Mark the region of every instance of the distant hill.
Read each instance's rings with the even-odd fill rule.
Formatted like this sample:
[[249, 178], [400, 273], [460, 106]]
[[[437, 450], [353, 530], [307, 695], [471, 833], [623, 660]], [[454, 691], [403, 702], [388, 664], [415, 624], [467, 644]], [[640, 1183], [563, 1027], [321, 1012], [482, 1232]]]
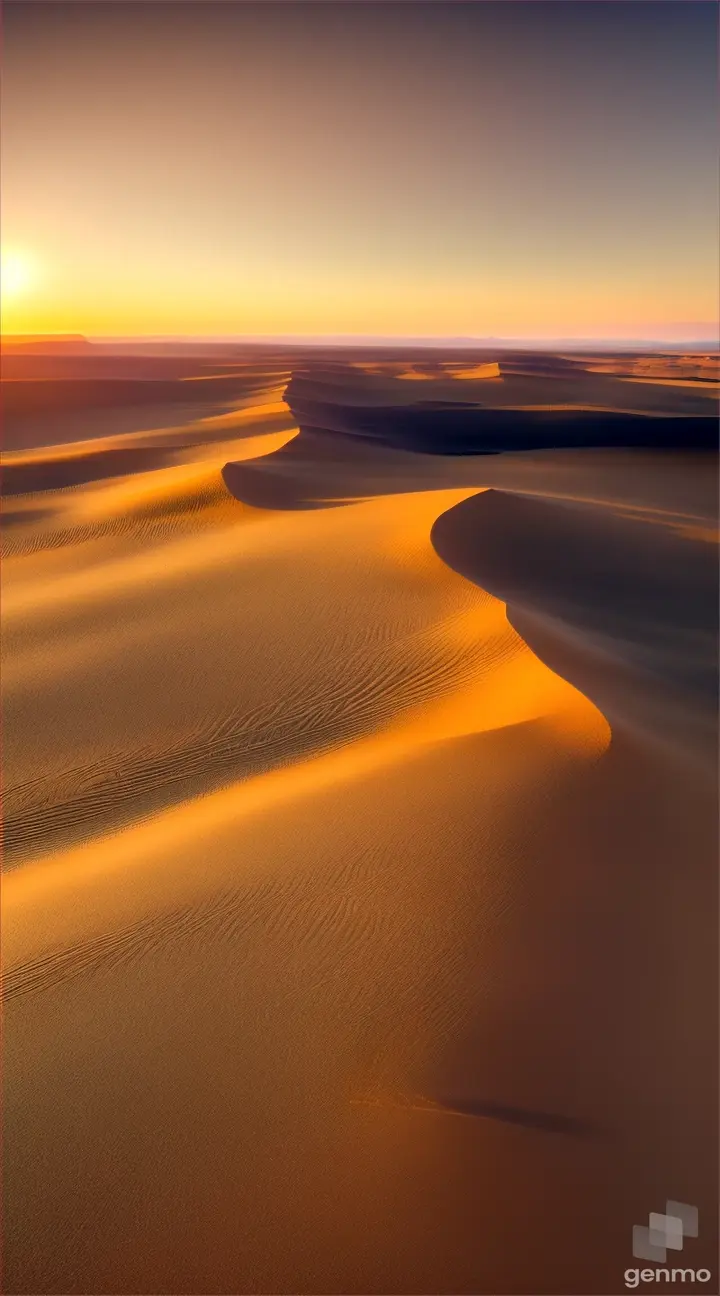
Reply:
[[45, 355], [81, 355], [92, 353], [95, 349], [85, 336], [79, 334], [27, 335], [4, 334], [0, 339], [0, 351], [4, 352]]

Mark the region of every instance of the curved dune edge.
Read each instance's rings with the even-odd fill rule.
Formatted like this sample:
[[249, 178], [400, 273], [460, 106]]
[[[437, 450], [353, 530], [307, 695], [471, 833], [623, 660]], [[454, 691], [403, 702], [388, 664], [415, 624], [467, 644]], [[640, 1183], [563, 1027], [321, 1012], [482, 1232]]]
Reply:
[[[457, 687], [444, 688], [420, 707], [403, 708], [396, 718], [363, 737], [306, 759], [187, 801], [126, 828], [101, 836], [91, 836], [85, 844], [31, 859], [5, 877], [4, 897], [8, 934], [6, 938], [6, 991], [13, 989], [13, 947], [17, 943], [26, 958], [28, 934], [21, 919], [27, 908], [55, 901], [63, 907], [50, 921], [56, 943], [59, 925], [74, 931], [77, 922], [70, 897], [80, 899], [85, 888], [97, 889], [119, 871], [155, 869], [247, 819], [277, 813], [297, 801], [333, 787], [376, 776], [384, 769], [412, 759], [425, 748], [465, 736], [540, 723], [551, 752], [557, 745], [579, 759], [598, 758], [610, 743], [610, 728], [598, 708], [536, 657], [508, 623], [504, 604], [480, 590], [481, 605], [447, 622], [442, 631], [447, 649], [452, 650], [454, 639], [486, 642], [491, 649], [484, 667], [480, 657], [478, 680], [466, 674]], [[351, 504], [360, 534], [367, 531], [367, 516], [374, 511], [381, 514], [392, 560], [400, 568], [438, 562], [429, 540], [433, 522], [475, 491], [430, 491]], [[147, 577], [181, 578], [191, 565], [208, 562], [196, 538], [182, 543], [176, 569], [166, 553], [136, 559], [133, 567], [122, 566], [123, 586], [132, 582], [138, 569]], [[113, 584], [112, 570], [105, 565], [83, 592], [87, 597]], [[174, 898], [182, 897], [184, 886], [197, 893], [197, 878], [179, 878], [174, 874]], [[51, 599], [61, 602], [83, 578], [69, 577], [67, 587], [54, 586]], [[30, 942], [36, 950], [51, 935], [35, 924]], [[91, 925], [102, 929], [108, 918], [101, 905]], [[129, 896], [127, 914], [135, 912], [137, 896]], [[245, 561], [248, 556], [247, 532], [241, 532]], [[27, 591], [28, 607], [38, 606], [36, 596]], [[85, 911], [80, 923], [87, 932], [88, 916]], [[112, 900], [116, 918], [118, 900]]]
[[[266, 811], [327, 786], [370, 775], [372, 771], [406, 759], [425, 745], [543, 719], [575, 750], [597, 754], [609, 745], [611, 727], [601, 709], [563, 675], [548, 668], [509, 623], [505, 605], [480, 588], [482, 607], [440, 628], [449, 646], [455, 636], [503, 644], [500, 654], [493, 648], [490, 677], [475, 681], [466, 673], [455, 692], [445, 681], [438, 695], [418, 708], [404, 704], [389, 725], [385, 720], [349, 742], [334, 741], [325, 749], [214, 791], [210, 790], [109, 833], [92, 834], [86, 844], [29, 858], [6, 882], [6, 903], [45, 888], [60, 888], [123, 866], [127, 857], [150, 859], [163, 853], [163, 845], [192, 840], [229, 822]], [[231, 467], [242, 469], [240, 499], [247, 479], [253, 489], [257, 474], [272, 487], [259, 512], [251, 490], [249, 517], [274, 519], [278, 531], [274, 539], [268, 527], [211, 529], [204, 539], [196, 533], [151, 550], [101, 564], [92, 573], [74, 573], [5, 591], [5, 617], [39, 615], [52, 606], [97, 598], [98, 594], [162, 581], [183, 583], [192, 572], [201, 581], [205, 572], [233, 557], [245, 563], [292, 538], [293, 515], [272, 512], [289, 506], [281, 488], [288, 452], [314, 441], [294, 428], [246, 437]], [[307, 503], [310, 510], [326, 501], [356, 522], [358, 536], [369, 530], [369, 520], [380, 520], [381, 545], [400, 572], [436, 554], [431, 538], [457, 507], [483, 492], [476, 487], [420, 489], [425, 471], [423, 455], [352, 446], [352, 454], [380, 469], [403, 471], [419, 464], [418, 477], [405, 494], [362, 498], [323, 496]], [[211, 466], [206, 456], [129, 479], [93, 485], [61, 501], [67, 514], [79, 522], [132, 515], [165, 503], [178, 510], [194, 502], [196, 492], [214, 486], [220, 445], [214, 449]], [[468, 461], [448, 467], [449, 474], [466, 478], [477, 466]], [[282, 411], [275, 402], [257, 407], [259, 422]], [[249, 410], [204, 420], [244, 423]], [[335, 521], [319, 517], [331, 545]], [[443, 569], [464, 571], [440, 554]], [[234, 488], [224, 469], [225, 491]], [[372, 473], [367, 484], [372, 492], [376, 484]]]
[[[372, 468], [366, 480], [359, 474], [371, 498], [356, 500], [359, 483], [354, 473], [355, 497], [338, 495], [334, 491], [343, 486], [343, 447], [340, 462], [335, 466], [330, 455], [330, 478], [320, 485], [321, 499], [308, 500], [309, 515], [300, 531], [298, 517], [283, 515], [276, 510], [287, 507], [281, 481], [288, 456], [294, 466], [293, 452], [299, 441], [310, 445], [314, 471], [322, 469], [328, 445], [321, 445], [320, 461], [315, 453], [315, 443], [295, 428], [259, 433], [254, 424], [242, 442], [201, 443], [198, 451], [181, 450], [181, 462], [175, 466], [152, 469], [131, 478], [93, 482], [74, 490], [57, 492], [54, 506], [68, 542], [88, 544], [98, 539], [100, 560], [77, 566], [65, 561], [62, 550], [30, 555], [30, 566], [22, 562], [21, 579], [13, 579], [14, 568], [4, 583], [4, 618], [13, 635], [18, 631], [31, 637], [25, 651], [14, 654], [5, 669], [10, 688], [30, 689], [35, 678], [77, 670], [84, 652], [105, 653], [114, 646], [94, 626], [93, 605], [115, 611], [117, 600], [136, 599], [165, 591], [176, 622], [175, 605], [191, 590], [194, 598], [203, 595], [203, 582], [210, 578], [222, 595], [228, 562], [239, 562], [242, 572], [252, 571], [254, 562], [277, 562], [305, 535], [315, 570], [325, 565], [325, 543], [332, 545], [335, 530], [341, 539], [341, 560], [354, 572], [364, 533], [375, 535], [369, 561], [377, 562], [379, 576], [385, 584], [396, 572], [429, 583], [429, 590], [442, 592], [437, 560], [428, 538], [438, 512], [474, 491], [468, 489], [427, 491], [427, 473], [436, 478], [436, 460], [423, 464], [423, 457], [352, 447], [352, 457], [359, 452], [362, 470]], [[476, 590], [468, 603], [464, 595], [449, 591], [448, 611], [460, 599], [465, 598], [466, 614], [451, 613], [446, 632], [443, 626], [447, 613], [422, 630], [422, 608], [412, 610], [417, 620], [416, 638], [407, 641], [412, 653], [420, 635], [431, 632], [427, 643], [437, 662], [424, 684], [420, 667], [421, 695], [448, 698], [457, 662], [465, 661], [461, 668], [462, 683], [468, 684], [482, 663], [482, 638], [492, 640], [492, 654], [515, 652], [512, 635], [503, 618], [488, 613], [489, 599]], [[307, 746], [281, 763], [302, 763], [319, 752], [324, 753], [347, 743], [348, 737], [386, 733], [388, 712], [396, 705], [396, 721], [403, 725], [417, 710], [413, 689], [393, 688], [383, 698], [381, 707], [358, 712], [348, 727], [321, 737], [315, 753]], [[80, 801], [66, 778], [56, 791], [44, 792], [48, 809], [41, 814], [41, 833], [31, 850], [26, 850], [24, 867], [48, 851], [43, 844], [51, 831], [53, 798], [61, 797], [63, 815], [82, 824], [98, 789], [97, 776], [88, 766], [89, 792]], [[261, 499], [250, 498], [251, 508], [236, 508], [223, 486], [214, 486], [215, 467], [222, 452], [233, 446], [233, 465], [269, 483], [269, 494]], [[7, 843], [13, 845], [17, 820], [35, 833], [32, 782], [22, 789], [22, 800], [14, 808], [13, 791], [8, 798]], [[484, 718], [477, 731], [526, 718], [526, 701], [509, 707], [504, 718], [485, 687], [479, 702]], [[149, 788], [153, 779], [163, 779], [162, 758], [142, 757], [143, 767], [132, 772], [133, 753], [124, 779], [129, 797], [139, 778]], [[82, 636], [53, 637], [46, 650], [39, 635], [52, 632], [53, 618], [60, 617], [61, 626], [68, 609], [74, 618], [81, 615], [90, 618]], [[148, 520], [161, 528], [161, 543], [147, 543], [145, 528], [137, 534], [140, 543], [129, 543], [127, 528]], [[136, 646], [147, 652], [150, 636], [155, 629], [160, 643], [168, 622], [159, 613], [149, 620]], [[183, 794], [174, 798], [180, 804], [215, 791], [210, 778], [196, 788], [186, 779]], [[454, 723], [445, 721], [437, 727], [433, 718], [427, 719], [427, 741], [455, 735]], [[89, 841], [106, 840], [97, 814], [86, 822]], [[277, 404], [264, 404], [258, 408], [258, 422], [276, 419]], [[335, 518], [322, 518], [316, 509], [325, 504], [344, 506]], [[232, 763], [224, 759], [223, 776], [215, 779], [215, 786], [232, 784]], [[397, 637], [392, 618], [379, 632], [390, 644]], [[391, 662], [379, 657], [376, 668], [368, 657], [368, 667], [386, 675]], [[136, 818], [146, 820], [156, 807], [137, 805]], [[115, 801], [122, 789], [112, 771], [109, 789]], [[395, 485], [410, 493], [398, 496], [376, 494]], [[235, 424], [245, 421], [247, 411], [220, 417]], [[421, 710], [415, 722], [421, 732], [425, 716]], [[484, 599], [482, 615], [470, 609]], [[525, 699], [529, 689], [523, 684], [516, 692]], [[153, 443], [162, 442], [163, 433], [152, 434]], [[53, 842], [52, 859], [63, 843]], [[448, 634], [448, 652], [443, 651], [443, 635]], [[459, 732], [470, 731], [464, 717]], [[216, 731], [225, 726], [221, 717], [215, 722]], [[397, 675], [400, 658], [390, 668]], [[201, 748], [191, 761], [201, 762]], [[123, 634], [137, 636], [129, 625]], [[192, 517], [192, 526], [178, 525]], [[176, 429], [167, 434], [176, 442]]]
[[492, 490], [463, 501], [435, 522], [431, 538], [438, 554], [455, 570], [507, 602], [508, 619], [532, 650], [599, 707], [613, 729], [620, 728], [687, 764], [715, 784], [717, 744], [715, 716], [717, 641], [716, 618], [710, 594], [715, 582], [716, 561], [711, 530], [681, 521], [681, 515], [668, 510], [616, 505], [610, 515], [601, 508], [579, 511], [560, 507], [552, 499]]

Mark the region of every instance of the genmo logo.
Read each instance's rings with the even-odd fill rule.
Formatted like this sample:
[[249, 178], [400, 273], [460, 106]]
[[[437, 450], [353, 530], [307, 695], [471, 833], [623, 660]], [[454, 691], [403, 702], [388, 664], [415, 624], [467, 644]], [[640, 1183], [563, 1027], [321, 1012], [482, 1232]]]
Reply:
[[698, 1238], [698, 1209], [690, 1204], [667, 1200], [665, 1213], [650, 1212], [648, 1225], [634, 1225], [632, 1252], [635, 1258], [660, 1262], [664, 1267], [648, 1268], [628, 1268], [624, 1275], [626, 1288], [635, 1289], [640, 1283], [659, 1282], [708, 1282], [712, 1276], [709, 1269], [675, 1268], [665, 1267], [668, 1251], [682, 1251], [685, 1238]]
[[691, 1268], [645, 1268], [641, 1270], [636, 1268], [630, 1268], [625, 1271], [624, 1277], [626, 1286], [632, 1289], [637, 1288], [640, 1282], [696, 1282], [705, 1283], [709, 1281], [712, 1273], [706, 1268], [695, 1270]]

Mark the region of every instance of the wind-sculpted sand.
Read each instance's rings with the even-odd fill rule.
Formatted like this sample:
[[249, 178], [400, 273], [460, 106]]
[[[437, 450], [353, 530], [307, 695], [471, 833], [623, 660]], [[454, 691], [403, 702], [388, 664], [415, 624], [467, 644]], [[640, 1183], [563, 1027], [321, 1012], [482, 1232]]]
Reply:
[[[546, 450], [488, 456], [424, 453], [297, 421], [282, 396], [289, 374], [275, 360], [242, 377], [234, 399], [208, 375], [205, 411], [173, 399], [174, 421], [95, 437], [46, 444], [35, 435], [6, 456], [4, 542], [4, 920], [6, 1193], [5, 1290], [15, 1293], [598, 1293], [620, 1290], [633, 1227], [669, 1197], [698, 1204], [705, 1227], [691, 1263], [713, 1263], [715, 1057], [714, 972], [716, 490], [711, 456], [621, 450]], [[380, 382], [399, 408], [411, 370], [458, 392], [509, 385], [493, 363], [361, 360], [293, 378], [326, 409], [328, 384], [351, 394]]]

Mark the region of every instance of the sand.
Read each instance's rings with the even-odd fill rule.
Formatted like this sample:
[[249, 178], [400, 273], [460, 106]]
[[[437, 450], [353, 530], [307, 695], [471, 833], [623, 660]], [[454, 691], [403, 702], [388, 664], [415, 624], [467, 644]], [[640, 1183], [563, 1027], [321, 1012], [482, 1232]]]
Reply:
[[[682, 1263], [713, 1266], [716, 1204], [716, 470], [706, 453], [552, 448], [491, 456], [426, 454], [298, 423], [283, 397], [288, 371], [268, 361], [228, 399], [225, 377], [196, 384], [191, 406], [173, 399], [154, 428], [142, 404], [120, 432], [97, 414], [96, 435], [53, 443], [39, 431], [5, 456], [4, 671], [5, 1290], [14, 1293], [602, 1293], [623, 1290], [633, 1227], [671, 1198], [700, 1206], [700, 1238], [687, 1244]], [[509, 389], [514, 374], [474, 360], [448, 378], [436, 363], [404, 358], [390, 366], [364, 359], [308, 376], [319, 409], [328, 383], [362, 405], [382, 383], [391, 404], [418, 399], [408, 373], [427, 374], [422, 389]], [[662, 387], [666, 412], [708, 397]], [[662, 399], [645, 384], [625, 384], [635, 401]]]

